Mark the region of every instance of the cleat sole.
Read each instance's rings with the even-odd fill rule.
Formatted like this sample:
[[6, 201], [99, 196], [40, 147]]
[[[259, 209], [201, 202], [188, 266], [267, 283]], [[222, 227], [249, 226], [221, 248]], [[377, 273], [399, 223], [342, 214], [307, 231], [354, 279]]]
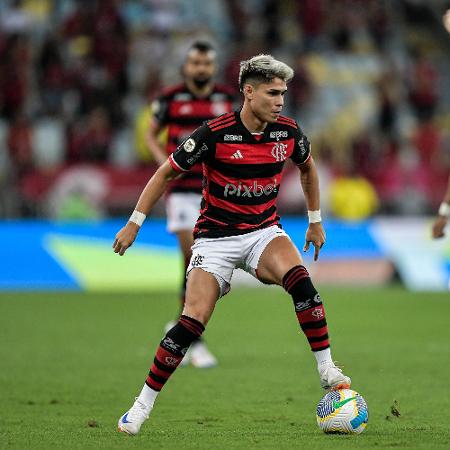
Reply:
[[119, 433], [124, 433], [129, 436], [133, 436], [133, 434], [132, 434], [128, 431], [127, 430], [122, 428], [119, 425], [117, 429]]

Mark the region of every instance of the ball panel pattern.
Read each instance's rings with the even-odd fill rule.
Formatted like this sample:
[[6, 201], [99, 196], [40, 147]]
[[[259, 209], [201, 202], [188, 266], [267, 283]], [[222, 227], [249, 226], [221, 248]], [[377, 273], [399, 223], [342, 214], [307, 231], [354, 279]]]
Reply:
[[326, 433], [341, 433], [348, 434], [361, 433], [365, 428], [368, 421], [368, 410], [367, 405], [363, 397], [355, 391], [350, 389], [343, 389], [329, 392], [318, 402], [316, 417], [319, 427]]

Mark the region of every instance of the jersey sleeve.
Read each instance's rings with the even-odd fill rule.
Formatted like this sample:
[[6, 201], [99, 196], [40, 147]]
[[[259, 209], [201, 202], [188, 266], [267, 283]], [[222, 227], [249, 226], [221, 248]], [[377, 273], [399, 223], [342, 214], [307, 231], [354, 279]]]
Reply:
[[311, 145], [308, 139], [302, 131], [300, 127], [294, 129], [294, 149], [292, 154], [291, 159], [296, 165], [301, 165], [307, 162], [311, 156]]
[[169, 119], [168, 115], [169, 111], [169, 104], [168, 100], [164, 97], [159, 97], [154, 100], [151, 104], [151, 110], [154, 118], [158, 121], [160, 125], [166, 125]]
[[177, 148], [169, 157], [169, 161], [174, 170], [181, 172], [189, 171], [195, 164], [205, 161], [211, 156], [213, 144], [211, 138], [211, 132], [207, 125], [204, 124], [198, 128], [185, 140]]

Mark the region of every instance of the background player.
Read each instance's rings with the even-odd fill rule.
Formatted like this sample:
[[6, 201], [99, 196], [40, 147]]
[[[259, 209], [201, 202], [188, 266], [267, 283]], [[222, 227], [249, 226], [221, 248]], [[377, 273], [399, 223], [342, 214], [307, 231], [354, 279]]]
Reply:
[[[438, 213], [433, 224], [432, 229], [432, 235], [433, 239], [445, 237], [445, 233], [444, 231], [446, 226], [448, 222], [448, 218], [450, 215], [450, 176], [449, 174], [448, 186], [442, 202], [439, 208]], [[450, 12], [449, 15], [450, 18]]]
[[[230, 89], [213, 81], [216, 70], [216, 51], [208, 42], [194, 42], [189, 49], [182, 67], [183, 83], [167, 88], [162, 95], [152, 102], [153, 119], [150, 124], [147, 141], [156, 161], [161, 165], [167, 160], [167, 156], [173, 152], [181, 142], [206, 120], [232, 110], [233, 97]], [[199, 215], [202, 187], [202, 167], [199, 163], [189, 172], [171, 182], [166, 193], [166, 205], [167, 227], [169, 231], [176, 234], [183, 257], [185, 273], [191, 257], [191, 248], [193, 244], [193, 229]], [[190, 363], [197, 368], [208, 368], [216, 365], [217, 361], [200, 338], [193, 343], [182, 364]], [[157, 138], [163, 129], [167, 129], [167, 144], [165, 149]], [[181, 310], [183, 308], [186, 282], [183, 276], [184, 283], [180, 294]], [[169, 329], [176, 323], [171, 321], [165, 328]]]
[[324, 389], [350, 387], [350, 380], [333, 362], [329, 345], [328, 328], [321, 299], [313, 285], [298, 251], [286, 233], [281, 229], [275, 205], [285, 159], [290, 158], [299, 167], [301, 182], [308, 208], [309, 224], [306, 234], [305, 251], [313, 244], [315, 249], [314, 259], [318, 258], [320, 250], [325, 241], [325, 234], [321, 224], [318, 176], [310, 151], [309, 142], [294, 120], [280, 115], [288, 82], [293, 78], [293, 69], [265, 54], [241, 63], [239, 86], [244, 95], [244, 103], [241, 111], [226, 114], [205, 124], [194, 132], [169, 158], [148, 182], [128, 223], [117, 233], [113, 248], [121, 256], [134, 241], [146, 215], [167, 187], [169, 181], [201, 160], [204, 164], [205, 185], [200, 216], [195, 227], [193, 253], [187, 273], [187, 288], [184, 310], [177, 324], [165, 335], [157, 351], [144, 387], [130, 410], [119, 419], [118, 430], [137, 435], [142, 424], [148, 417], [158, 394], [177, 367], [194, 339], [202, 334], [213, 312], [217, 300], [229, 291], [233, 270], [238, 267], [244, 269], [264, 283], [281, 285], [291, 295], [299, 324], [306, 337], [316, 359], [321, 384]]

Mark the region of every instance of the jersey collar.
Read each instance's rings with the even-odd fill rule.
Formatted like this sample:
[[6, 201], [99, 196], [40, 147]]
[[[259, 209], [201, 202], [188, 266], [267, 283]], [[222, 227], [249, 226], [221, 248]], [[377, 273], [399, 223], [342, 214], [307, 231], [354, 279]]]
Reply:
[[268, 134], [272, 128], [272, 124], [271, 123], [267, 123], [267, 125], [262, 134], [261, 138], [257, 139], [245, 126], [242, 121], [240, 117], [240, 110], [237, 111], [235, 111], [235, 116], [238, 127], [239, 128], [241, 129], [241, 133], [248, 137], [252, 142], [257, 143], [266, 142]]

